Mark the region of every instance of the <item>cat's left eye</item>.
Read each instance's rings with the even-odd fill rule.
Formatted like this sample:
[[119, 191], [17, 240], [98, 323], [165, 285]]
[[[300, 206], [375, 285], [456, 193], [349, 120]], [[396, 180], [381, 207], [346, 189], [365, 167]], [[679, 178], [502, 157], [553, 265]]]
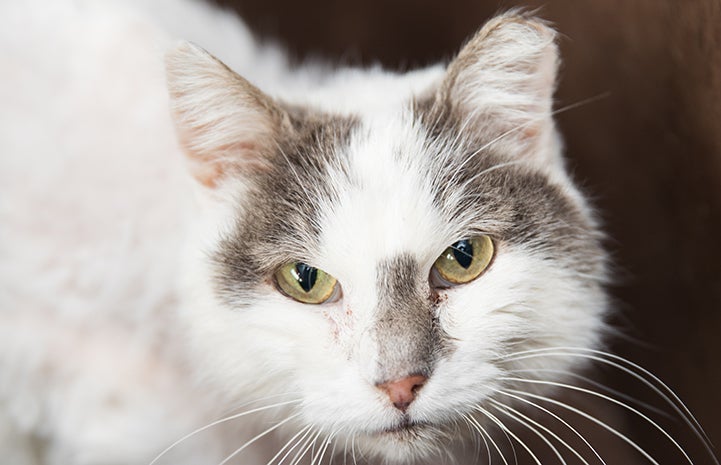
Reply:
[[310, 266], [301, 262], [294, 262], [283, 266], [277, 270], [274, 276], [278, 287], [282, 293], [293, 299], [306, 304], [320, 304], [333, 299], [339, 293], [339, 285], [337, 281], [334, 277], [319, 269]]
[[467, 283], [477, 278], [489, 267], [494, 255], [494, 244], [491, 238], [485, 234], [458, 241], [447, 248], [437, 259], [433, 266], [430, 277], [432, 285], [439, 288], [445, 288]]

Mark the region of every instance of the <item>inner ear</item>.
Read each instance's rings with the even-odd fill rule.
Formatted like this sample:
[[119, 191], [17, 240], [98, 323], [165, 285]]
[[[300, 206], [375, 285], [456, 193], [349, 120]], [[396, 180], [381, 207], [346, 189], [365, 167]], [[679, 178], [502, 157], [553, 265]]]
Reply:
[[460, 127], [468, 128], [486, 139], [502, 136], [508, 141], [523, 145], [537, 146], [553, 131], [552, 110], [558, 63], [558, 50], [555, 42], [556, 32], [543, 21], [520, 12], [513, 11], [493, 19], [471, 38], [447, 68], [446, 74], [435, 96], [436, 109], [458, 120]]
[[203, 185], [212, 188], [217, 187], [222, 180], [233, 173], [246, 173], [267, 169], [270, 160], [277, 149], [278, 139], [286, 132], [292, 130], [288, 115], [280, 105], [245, 79], [234, 72], [216, 58], [200, 48], [189, 43], [183, 43], [166, 55], [166, 72], [174, 119], [181, 145], [191, 161], [192, 175]]

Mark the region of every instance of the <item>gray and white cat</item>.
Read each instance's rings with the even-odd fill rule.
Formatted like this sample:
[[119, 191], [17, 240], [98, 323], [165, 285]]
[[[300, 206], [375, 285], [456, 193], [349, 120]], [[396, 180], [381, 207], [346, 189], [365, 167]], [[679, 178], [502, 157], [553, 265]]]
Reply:
[[[487, 22], [450, 63], [408, 73], [307, 66], [291, 70], [279, 50], [257, 45], [235, 17], [193, 1], [116, 2], [96, 0], [4, 4], [0, 8], [3, 67], [0, 90], [0, 448], [7, 464], [272, 464], [383, 463], [434, 464], [449, 459], [468, 465], [512, 461], [505, 437], [519, 439], [507, 423], [514, 418], [543, 436], [543, 426], [526, 416], [591, 359], [621, 363], [597, 351], [607, 330], [606, 259], [592, 211], [566, 172], [551, 111], [558, 60], [555, 32], [542, 21], [515, 11]], [[227, 60], [231, 69], [196, 45], [172, 45], [177, 37], [189, 38]]]

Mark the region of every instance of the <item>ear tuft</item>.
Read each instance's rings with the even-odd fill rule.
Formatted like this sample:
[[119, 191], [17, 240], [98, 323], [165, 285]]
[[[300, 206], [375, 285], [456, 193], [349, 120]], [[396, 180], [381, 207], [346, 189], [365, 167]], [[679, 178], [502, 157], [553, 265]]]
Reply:
[[166, 72], [174, 119], [182, 146], [191, 160], [193, 174], [198, 181], [209, 187], [214, 187], [230, 172], [262, 169], [267, 166], [268, 157], [274, 150], [277, 138], [286, 114], [273, 100], [206, 51], [192, 44], [184, 42], [166, 54]]

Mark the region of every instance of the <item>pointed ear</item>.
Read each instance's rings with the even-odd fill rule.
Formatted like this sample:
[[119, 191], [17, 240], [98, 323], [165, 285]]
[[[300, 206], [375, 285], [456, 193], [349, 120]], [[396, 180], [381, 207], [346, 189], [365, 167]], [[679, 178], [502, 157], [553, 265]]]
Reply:
[[227, 176], [235, 172], [249, 172], [266, 169], [270, 154], [274, 153], [277, 137], [288, 121], [287, 115], [273, 100], [210, 54], [198, 47], [184, 42], [166, 55], [166, 72], [174, 119], [182, 147], [190, 158], [192, 174], [203, 185], [214, 189]]
[[510, 12], [492, 19], [464, 46], [457, 56], [449, 65], [435, 100], [461, 119], [464, 126], [469, 127], [487, 137], [498, 137], [509, 130], [508, 138], [527, 147], [529, 143], [538, 142], [537, 137], [553, 133], [552, 108], [558, 62], [558, 51], [555, 43], [556, 33], [542, 21], [519, 12]]

